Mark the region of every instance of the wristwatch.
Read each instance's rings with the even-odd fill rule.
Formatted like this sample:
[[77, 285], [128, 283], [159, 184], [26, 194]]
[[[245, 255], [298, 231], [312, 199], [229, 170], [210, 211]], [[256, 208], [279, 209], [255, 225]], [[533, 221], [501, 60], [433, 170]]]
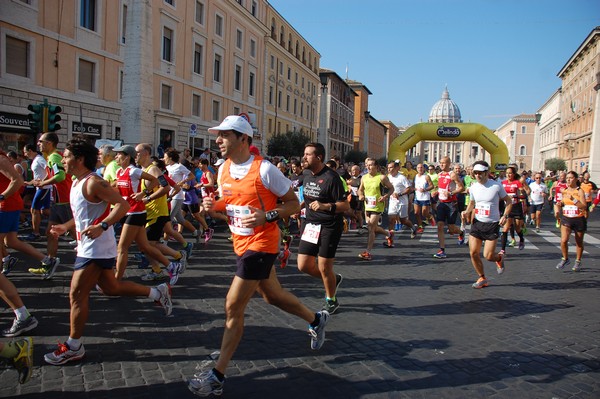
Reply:
[[267, 212], [266, 211], [265, 217], [267, 222], [274, 222], [278, 220], [279, 218], [279, 214], [277, 210], [272, 210]]
[[108, 230], [109, 227], [108, 223], [104, 222], [101, 222], [100, 225], [104, 231]]

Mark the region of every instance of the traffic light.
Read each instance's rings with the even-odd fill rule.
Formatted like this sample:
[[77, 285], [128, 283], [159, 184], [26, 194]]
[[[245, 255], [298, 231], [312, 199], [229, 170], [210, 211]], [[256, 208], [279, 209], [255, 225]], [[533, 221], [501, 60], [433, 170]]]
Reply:
[[48, 108], [47, 131], [49, 132], [53, 132], [58, 130], [62, 128], [61, 127], [57, 122], [61, 121], [62, 117], [58, 114], [62, 111], [62, 108], [59, 106], [48, 105], [47, 110]]
[[39, 133], [43, 131], [44, 117], [44, 104], [31, 104], [26, 108], [33, 113], [28, 114], [29, 124], [30, 129], [35, 133]]

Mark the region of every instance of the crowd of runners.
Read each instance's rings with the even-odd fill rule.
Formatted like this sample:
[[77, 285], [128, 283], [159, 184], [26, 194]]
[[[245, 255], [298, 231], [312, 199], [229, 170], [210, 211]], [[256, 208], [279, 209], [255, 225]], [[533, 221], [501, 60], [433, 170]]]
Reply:
[[[0, 253], [2, 260], [0, 295], [15, 313], [13, 325], [1, 331], [10, 341], [0, 342], [0, 355], [19, 370], [19, 383], [26, 383], [32, 371], [33, 338], [21, 337], [39, 325], [10, 281], [10, 274], [17, 266], [17, 251], [40, 263], [27, 271], [46, 280], [53, 277], [59, 264], [58, 238], [68, 234], [77, 251], [70, 288], [70, 330], [63, 344], [43, 357], [48, 364], [59, 365], [84, 358], [83, 331], [88, 315], [89, 294], [95, 290], [104, 295], [146, 297], [160, 304], [167, 316], [172, 312], [171, 293], [194, 253], [194, 241], [211, 242], [215, 223], [227, 223], [238, 265], [225, 301], [225, 327], [216, 367], [189, 378], [188, 389], [200, 396], [222, 393], [226, 370], [243, 335], [245, 307], [257, 291], [265, 301], [307, 321], [311, 348], [318, 351], [324, 343], [327, 322], [340, 306], [336, 293], [344, 277], [333, 270], [336, 251], [345, 234], [354, 231], [365, 236], [365, 247], [356, 255], [365, 262], [371, 261], [378, 234], [384, 236], [383, 246], [393, 248], [405, 228], [413, 240], [430, 228], [437, 233], [439, 249], [429, 256], [441, 260], [446, 259], [447, 235], [454, 236], [458, 246], [467, 244], [477, 278], [472, 288], [485, 288], [488, 284], [481, 256], [494, 263], [498, 274], [505, 272], [506, 246], [524, 248], [528, 228], [541, 232], [541, 212], [552, 212], [561, 235], [561, 253], [558, 270], [571, 265], [567, 244], [573, 232], [576, 248], [572, 271], [581, 270], [586, 219], [600, 201], [597, 186], [589, 180], [589, 173], [561, 172], [557, 174], [516, 170], [516, 164], [494, 174], [487, 163], [481, 160], [465, 168], [445, 157], [435, 164], [389, 161], [386, 166], [369, 157], [362, 164], [346, 165], [337, 156], [329, 160], [321, 143], [307, 143], [301, 156], [288, 160], [262, 157], [252, 142], [253, 130], [244, 117], [228, 116], [220, 125], [208, 130], [215, 135], [219, 158], [215, 159], [208, 149], [199, 158], [191, 158], [189, 150], [161, 149], [161, 157], [154, 156], [152, 144], [97, 147], [81, 138], [72, 139], [60, 154], [57, 134], [44, 132], [36, 146], [26, 144], [22, 154], [0, 152]], [[297, 269], [323, 282], [323, 307], [314, 312], [278, 283], [274, 265], [287, 266], [293, 241], [297, 239]], [[137, 245], [139, 266], [149, 269], [140, 279], [153, 285], [124, 280], [133, 242]], [[44, 239], [47, 243], [44, 253], [30, 244]], [[45, 238], [40, 230], [46, 218]]]

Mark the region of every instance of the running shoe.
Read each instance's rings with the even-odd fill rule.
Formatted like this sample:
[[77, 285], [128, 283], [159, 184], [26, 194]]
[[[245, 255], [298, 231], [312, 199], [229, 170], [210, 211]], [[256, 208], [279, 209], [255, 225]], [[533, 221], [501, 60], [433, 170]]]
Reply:
[[364, 260], [366, 260], [370, 261], [372, 259], [371, 255], [368, 251], [364, 251], [364, 252], [358, 254], [358, 257]]
[[311, 338], [311, 349], [316, 350], [320, 349], [324, 343], [325, 339], [325, 328], [328, 321], [329, 315], [327, 311], [323, 310], [317, 313], [321, 316], [320, 317], [319, 324], [315, 327], [309, 326], [309, 334]]
[[15, 257], [9, 255], [3, 260], [2, 265], [2, 274], [7, 275], [11, 272], [13, 267], [17, 263], [18, 259]]
[[541, 230], [539, 227], [535, 229], [536, 233], [540, 233], [541, 231]]
[[162, 270], [158, 273], [155, 272], [151, 270], [146, 274], [144, 275], [140, 278], [144, 281], [160, 281], [164, 280], [169, 279], [169, 275]]
[[416, 231], [417, 234], [422, 234], [424, 232], [424, 228], [422, 227], [418, 227]]
[[520, 241], [518, 247], [519, 250], [523, 250], [525, 247], [525, 243], [524, 241]]
[[164, 308], [165, 314], [168, 317], [172, 312], [171, 288], [166, 282], [155, 287], [159, 291], [161, 296], [159, 300], [160, 305]]
[[414, 239], [416, 236], [418, 232], [417, 228], [414, 225], [413, 228], [411, 230], [411, 239]]
[[76, 350], [71, 349], [66, 342], [64, 344], [58, 343], [58, 349], [53, 352], [48, 353], [44, 355], [44, 360], [48, 363], [54, 365], [60, 365], [64, 364], [68, 362], [75, 361], [79, 360], [83, 358], [85, 354], [85, 350], [83, 344]]
[[177, 282], [182, 269], [182, 263], [179, 261], [172, 261], [167, 267], [167, 273], [169, 274], [170, 278], [170, 282], [169, 282], [171, 286], [175, 285]]
[[208, 243], [212, 238], [214, 231], [214, 229], [210, 228], [208, 228], [205, 232], [204, 237], [205, 243]]
[[368, 233], [368, 228], [367, 228], [363, 226], [361, 227], [357, 230], [357, 232], [359, 235], [363, 235]]
[[197, 238], [199, 235], [199, 233], [197, 229], [192, 232], [192, 236], [193, 238]]
[[278, 259], [281, 263], [280, 266], [280, 268], [284, 268], [286, 267], [290, 256], [290, 252], [289, 249], [285, 249], [279, 252]]
[[384, 246], [388, 247], [389, 248], [393, 248], [394, 246], [394, 233], [393, 231], [389, 231], [389, 235], [386, 239], [386, 242], [384, 242]]
[[458, 237], [458, 245], [464, 245], [465, 243], [465, 234], [464, 230], [461, 230]]
[[198, 396], [205, 397], [211, 395], [219, 396], [223, 394], [223, 389], [224, 381], [220, 381], [212, 369], [198, 374], [195, 374], [194, 377], [188, 380], [188, 389], [193, 393]]
[[476, 289], [480, 289], [488, 286], [488, 280], [484, 277], [480, 277], [476, 282], [472, 284], [472, 287]]
[[499, 260], [495, 262], [497, 267], [497, 272], [498, 274], [502, 274], [505, 270], [504, 264], [505, 260], [505, 252], [506, 251], [502, 250], [498, 253], [498, 255], [500, 258]]
[[337, 294], [337, 290], [338, 290], [340, 285], [343, 280], [343, 276], [340, 274], [336, 274], [336, 289], [335, 294]]
[[39, 234], [30, 233], [30, 234], [22, 238], [23, 241], [33, 242], [38, 241], [42, 238], [41, 237]]
[[13, 360], [13, 364], [18, 373], [19, 377], [18, 380], [20, 384], [24, 384], [30, 379], [33, 369], [33, 339], [30, 337], [26, 337], [15, 341], [14, 344], [18, 347], [19, 351], [18, 355], [11, 360]]
[[133, 255], [135, 259], [136, 260], [140, 262], [137, 267], [139, 269], [145, 269], [149, 268], [150, 265], [149, 262], [143, 253], [137, 253]]
[[431, 226], [434, 227], [436, 226], [435, 218], [431, 217], [430, 217], [429, 221]]
[[334, 301], [333, 299], [326, 299], [324, 304], [322, 308], [323, 311], [327, 311], [330, 315], [335, 313], [335, 312], [339, 307], [339, 303], [336, 298]]
[[345, 217], [343, 220], [343, 233], [347, 233], [349, 229], [349, 225], [347, 220]]
[[21, 320], [14, 318], [13, 323], [11, 327], [2, 331], [2, 335], [5, 337], [16, 337], [20, 335], [25, 332], [32, 330], [38, 326], [38, 321], [34, 316], [30, 315], [27, 319]]
[[193, 243], [189, 242], [188, 242], [184, 248], [185, 251], [187, 256], [187, 260], [191, 259], [194, 246]]
[[43, 261], [39, 268], [29, 268], [28, 271], [32, 274], [36, 275], [40, 275], [45, 280], [51, 279], [55, 272], [59, 264], [60, 260], [59, 258], [51, 258], [50, 262], [46, 265]]
[[511, 239], [508, 245], [510, 247], [515, 247], [516, 243], [516, 241], [513, 237], [513, 239]]
[[561, 258], [561, 261], [557, 264], [556, 269], [562, 270], [564, 267], [569, 265], [570, 264], [570, 260], [569, 259]]
[[581, 267], [581, 260], [576, 260], [573, 267], [572, 266], [572, 271], [576, 272], [580, 271]]
[[233, 242], [234, 240], [233, 235], [230, 235], [227, 239], [228, 241]]
[[19, 227], [24, 229], [29, 228], [31, 227], [31, 223], [30, 222], [26, 220], [27, 221], [25, 221], [21, 223], [20, 223]]
[[562, 223], [558, 220], [556, 220], [555, 226], [557, 227], [555, 228], [560, 228], [561, 224]]
[[435, 258], [442, 259], [443, 259], [447, 257], [445, 251], [441, 250], [432, 256]]
[[183, 274], [187, 268], [188, 264], [188, 259], [187, 251], [185, 250], [180, 250], [179, 253], [181, 254], [181, 258], [178, 260], [181, 264], [181, 269], [179, 272], [179, 274]]
[[525, 224], [522, 228], [522, 233], [523, 235], [527, 235], [528, 234], [528, 230]]

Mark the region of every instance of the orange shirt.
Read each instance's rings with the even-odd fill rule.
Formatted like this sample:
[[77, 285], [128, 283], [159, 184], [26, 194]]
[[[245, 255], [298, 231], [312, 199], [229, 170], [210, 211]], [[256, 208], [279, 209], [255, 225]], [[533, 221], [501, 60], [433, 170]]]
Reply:
[[576, 203], [570, 198], [572, 197], [580, 203], [580, 198], [579, 189], [575, 188], [568, 188], [562, 190], [563, 197], [562, 200], [563, 204], [562, 208], [562, 212], [563, 216], [571, 218], [580, 217], [585, 217], [585, 211], [577, 207]]
[[249, 171], [244, 178], [237, 180], [231, 177], [229, 171], [231, 163], [229, 159], [220, 167], [220, 185], [222, 192], [222, 197], [225, 202], [229, 225], [233, 235], [234, 251], [240, 257], [248, 250], [275, 254], [279, 252], [279, 245], [280, 235], [277, 223], [266, 223], [262, 226], [251, 228], [242, 227], [240, 221], [242, 216], [250, 212], [248, 206], [268, 211], [276, 207], [278, 197], [265, 187], [262, 183], [260, 173], [261, 157], [255, 156]]

